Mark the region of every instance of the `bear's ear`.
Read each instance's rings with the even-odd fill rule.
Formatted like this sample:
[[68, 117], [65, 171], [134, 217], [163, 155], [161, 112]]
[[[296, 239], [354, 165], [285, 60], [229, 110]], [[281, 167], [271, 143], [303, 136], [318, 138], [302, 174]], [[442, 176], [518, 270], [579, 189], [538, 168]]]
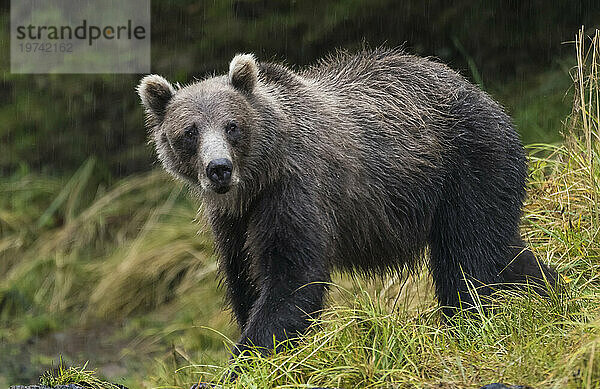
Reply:
[[163, 119], [166, 112], [167, 105], [175, 93], [174, 87], [163, 77], [156, 75], [148, 75], [143, 78], [137, 88], [141, 101], [148, 115], [160, 121]]
[[229, 68], [229, 80], [233, 87], [245, 93], [251, 93], [256, 85], [258, 76], [258, 67], [256, 59], [253, 54], [238, 54], [231, 60]]

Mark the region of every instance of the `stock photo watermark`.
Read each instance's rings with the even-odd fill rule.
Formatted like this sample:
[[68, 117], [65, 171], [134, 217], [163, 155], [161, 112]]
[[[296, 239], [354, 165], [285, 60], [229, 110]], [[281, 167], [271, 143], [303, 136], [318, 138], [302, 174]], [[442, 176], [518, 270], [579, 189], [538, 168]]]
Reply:
[[11, 73], [148, 73], [150, 69], [150, 0], [129, 0], [125, 1], [105, 0], [11, 0]]

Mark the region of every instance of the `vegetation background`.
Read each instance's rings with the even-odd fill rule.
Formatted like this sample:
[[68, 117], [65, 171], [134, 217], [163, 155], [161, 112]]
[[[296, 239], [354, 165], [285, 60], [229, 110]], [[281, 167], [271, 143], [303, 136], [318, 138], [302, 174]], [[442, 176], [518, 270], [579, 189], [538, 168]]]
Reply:
[[[280, 61], [297, 66], [308, 64], [338, 48], [353, 50], [365, 45], [403, 46], [411, 53], [438, 57], [482, 87], [507, 108], [531, 153], [530, 197], [524, 220], [524, 232], [540, 259], [556, 264], [569, 282], [573, 296], [545, 302], [533, 296], [506, 295], [493, 313], [461, 318], [453, 325], [441, 325], [426, 273], [409, 279], [357, 280], [340, 274], [323, 319], [298, 350], [269, 359], [253, 358], [238, 363], [252, 364], [251, 374], [241, 376], [240, 387], [297, 386], [304, 384], [350, 387], [388, 387], [392, 384], [425, 387], [470, 387], [501, 380], [551, 387], [600, 387], [600, 350], [597, 290], [599, 271], [598, 157], [597, 52], [584, 56], [600, 20], [599, 1], [441, 1], [344, 0], [334, 1], [221, 1], [153, 0], [152, 5], [152, 70], [173, 81], [184, 82], [226, 70], [228, 62], [236, 52], [255, 52], [259, 59]], [[142, 111], [134, 91], [141, 75], [18, 75], [9, 73], [9, 0], [0, 2], [0, 118], [0, 386], [38, 381], [41, 372], [60, 362], [96, 369], [99, 376], [133, 387], [187, 387], [197, 379], [218, 379], [227, 360], [226, 345], [237, 333], [228, 313], [221, 311], [222, 291], [219, 287], [210, 233], [196, 212], [200, 204], [160, 170], [145, 136]], [[574, 40], [581, 25], [586, 25], [578, 57]], [[63, 375], [69, 379], [86, 373], [79, 369]], [[60, 377], [45, 376], [46, 382], [57, 383]]]

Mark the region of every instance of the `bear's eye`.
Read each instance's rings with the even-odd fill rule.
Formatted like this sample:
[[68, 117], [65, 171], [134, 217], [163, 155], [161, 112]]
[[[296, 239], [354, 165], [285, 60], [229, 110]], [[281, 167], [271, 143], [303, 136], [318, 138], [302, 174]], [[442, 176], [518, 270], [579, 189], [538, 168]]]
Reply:
[[227, 135], [234, 136], [239, 132], [239, 128], [235, 122], [228, 122], [226, 125], [225, 130], [227, 134]]
[[194, 123], [193, 125], [187, 127], [184, 131], [184, 142], [188, 145], [195, 145], [196, 141], [197, 141], [198, 131], [197, 127]]
[[186, 138], [193, 138], [197, 136], [198, 135], [198, 131], [196, 126], [195, 124], [190, 126], [185, 129], [184, 134]]

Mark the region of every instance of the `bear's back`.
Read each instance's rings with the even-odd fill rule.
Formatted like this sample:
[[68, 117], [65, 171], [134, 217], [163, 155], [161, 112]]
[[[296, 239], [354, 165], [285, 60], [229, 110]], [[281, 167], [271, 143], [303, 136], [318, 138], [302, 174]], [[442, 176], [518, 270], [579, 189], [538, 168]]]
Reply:
[[[453, 70], [440, 63], [392, 50], [376, 50], [333, 56], [295, 75], [284, 74], [275, 83], [284, 81], [288, 86], [286, 99], [290, 104], [288, 113], [295, 122], [285, 129], [293, 134], [289, 155], [299, 167], [303, 183], [319, 193], [320, 208], [328, 211], [333, 234], [331, 252], [334, 262], [342, 263], [351, 258], [351, 266], [373, 270], [373, 256], [392, 258], [391, 263], [402, 263], [401, 257], [410, 258], [423, 248], [438, 203], [444, 196], [444, 183], [453, 176], [476, 173], [482, 180], [489, 176], [502, 177], [517, 158], [519, 171], [525, 170], [522, 147], [509, 119], [499, 105]], [[518, 186], [520, 178], [511, 183]]]

